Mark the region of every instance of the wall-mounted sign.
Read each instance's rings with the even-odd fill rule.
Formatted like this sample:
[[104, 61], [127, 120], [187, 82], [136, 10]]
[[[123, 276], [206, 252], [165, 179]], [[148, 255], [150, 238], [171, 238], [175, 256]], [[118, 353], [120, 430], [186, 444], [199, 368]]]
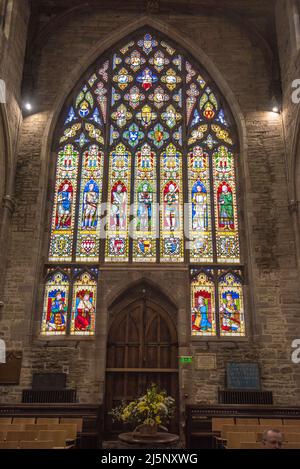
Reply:
[[192, 363], [193, 359], [193, 356], [180, 356], [179, 359], [180, 363], [183, 364], [188, 364]]
[[0, 385], [14, 385], [19, 384], [20, 378], [22, 359], [22, 351], [13, 351], [11, 352], [6, 352], [6, 363], [0, 363]]
[[244, 362], [228, 362], [227, 365], [227, 371], [226, 375], [227, 379], [227, 389], [238, 390], [261, 390], [260, 381], [260, 376], [259, 367], [258, 363]]
[[200, 353], [202, 354], [196, 354], [195, 359], [195, 369], [198, 370], [208, 370], [215, 369], [217, 368], [216, 363], [216, 354]]

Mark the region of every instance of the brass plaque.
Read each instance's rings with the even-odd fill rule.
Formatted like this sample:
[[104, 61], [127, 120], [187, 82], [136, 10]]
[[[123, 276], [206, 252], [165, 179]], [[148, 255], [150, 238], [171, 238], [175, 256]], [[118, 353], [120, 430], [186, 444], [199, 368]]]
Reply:
[[195, 369], [198, 370], [210, 370], [215, 369], [217, 368], [216, 363], [216, 354], [212, 354], [202, 353], [200, 354], [196, 354], [195, 357]]

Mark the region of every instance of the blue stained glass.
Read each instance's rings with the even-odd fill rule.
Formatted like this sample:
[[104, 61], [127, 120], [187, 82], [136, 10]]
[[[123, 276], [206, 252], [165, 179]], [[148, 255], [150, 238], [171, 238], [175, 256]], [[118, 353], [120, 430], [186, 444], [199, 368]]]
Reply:
[[147, 33], [142, 40], [138, 41], [138, 43], [139, 47], [143, 48], [143, 51], [147, 54], [149, 54], [152, 50], [152, 49], [158, 45], [158, 42], [150, 35], [152, 34]]
[[111, 105], [114, 106], [116, 102], [116, 101], [120, 100], [121, 96], [122, 95], [118, 94], [114, 88], [112, 88], [112, 94]]
[[137, 77], [137, 81], [142, 84], [142, 86], [145, 91], [149, 90], [152, 86], [152, 85], [158, 81], [158, 77], [148, 68], [147, 68], [141, 72]]
[[65, 122], [65, 124], [71, 123], [72, 121], [76, 119], [75, 111], [74, 110], [73, 106], [72, 106], [69, 111], [68, 117]]
[[96, 107], [93, 114], [93, 116], [89, 119], [99, 125], [102, 125], [102, 122], [100, 116], [99, 110]]
[[144, 135], [144, 134], [134, 122], [129, 128], [127, 132], [126, 130], [123, 134], [123, 136], [133, 148], [135, 146], [139, 143], [139, 141], [143, 139]]
[[207, 140], [203, 140], [203, 143], [206, 144], [209, 149], [213, 149], [218, 143], [219, 142], [215, 140], [211, 134], [209, 134], [206, 139]]
[[218, 118], [217, 116], [216, 121], [217, 121], [224, 125], [224, 126], [228, 126], [227, 121], [226, 121], [223, 109], [221, 109], [218, 114]]
[[191, 125], [192, 126], [196, 125], [197, 124], [202, 120], [200, 115], [197, 109], [196, 109], [194, 113], [193, 119]]
[[82, 132], [80, 136], [76, 141], [75, 139], [76, 144], [77, 142], [81, 148], [86, 144], [90, 142], [90, 140], [86, 138], [85, 134], [83, 133]]

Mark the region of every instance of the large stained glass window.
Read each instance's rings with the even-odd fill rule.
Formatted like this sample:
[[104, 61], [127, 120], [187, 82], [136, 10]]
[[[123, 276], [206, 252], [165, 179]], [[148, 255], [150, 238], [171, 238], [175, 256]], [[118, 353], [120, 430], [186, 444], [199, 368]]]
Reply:
[[[91, 67], [70, 97], [58, 131], [55, 182], [52, 210], [49, 256], [50, 266], [65, 271], [72, 266], [71, 284], [62, 285], [66, 304], [69, 287], [72, 304], [63, 306], [70, 309], [69, 330], [72, 335], [94, 335], [97, 287], [94, 275], [72, 278], [76, 269], [86, 270], [111, 263], [173, 264], [188, 263], [196, 270], [202, 269], [200, 277], [192, 285], [192, 334], [197, 336], [244, 335], [242, 285], [235, 276], [233, 297], [237, 309], [241, 311], [239, 332], [220, 329], [224, 316], [221, 310], [221, 292], [228, 278], [224, 273], [229, 269], [241, 269], [237, 200], [236, 168], [238, 153], [232, 116], [214, 83], [208, 75], [191, 56], [155, 31], [142, 29], [123, 41]], [[85, 290], [91, 310], [88, 321], [81, 321], [77, 306]], [[53, 334], [48, 325], [49, 313], [43, 313], [43, 334]], [[49, 277], [45, 294], [49, 296], [55, 278]], [[65, 334], [63, 327], [55, 333]], [[221, 271], [218, 278], [216, 268]]]

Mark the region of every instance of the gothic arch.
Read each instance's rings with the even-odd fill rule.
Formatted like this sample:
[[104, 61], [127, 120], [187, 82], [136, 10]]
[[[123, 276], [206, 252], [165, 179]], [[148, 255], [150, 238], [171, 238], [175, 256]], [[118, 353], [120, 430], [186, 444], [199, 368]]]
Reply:
[[288, 187], [288, 192], [291, 215], [292, 215], [295, 238], [295, 247], [298, 266], [300, 266], [300, 110], [298, 110], [295, 122], [294, 132], [293, 137], [291, 150], [290, 155], [290, 160], [287, 161]]
[[[207, 72], [221, 92], [233, 115], [233, 117], [238, 129], [239, 149], [240, 160], [238, 164], [241, 166], [237, 179], [238, 183], [238, 187], [243, 187], [244, 191], [240, 191], [244, 197], [247, 192], [247, 182], [248, 178], [247, 161], [246, 157], [247, 153], [246, 132], [245, 121], [240, 108], [232, 92], [221, 74], [216, 67], [203, 51], [196, 49], [189, 39], [180, 35], [176, 32], [171, 30], [167, 25], [159, 21], [147, 17], [137, 20], [125, 27], [120, 31], [109, 36], [92, 50], [88, 58], [85, 58], [84, 63], [76, 66], [73, 73], [69, 76], [64, 88], [60, 93], [54, 106], [51, 111], [50, 117], [44, 135], [42, 153], [42, 163], [44, 171], [44, 178], [46, 178], [48, 171], [48, 156], [51, 155], [51, 149], [55, 130], [61, 110], [66, 100], [66, 96], [69, 96], [74, 86], [79, 80], [90, 68], [101, 55], [119, 41], [126, 40], [126, 37], [145, 27], [149, 27], [168, 37], [173, 40], [176, 44], [180, 44], [180, 48], [186, 50]], [[250, 242], [245, 233], [248, 231], [247, 226], [247, 220], [243, 220], [241, 232], [244, 250], [243, 260], [248, 259], [247, 252], [247, 239]], [[239, 202], [239, 206], [245, 206], [245, 214], [249, 214], [245, 203]], [[251, 273], [251, 261], [249, 258], [248, 269]], [[45, 209], [40, 211], [45, 214]], [[46, 248], [46, 242], [43, 247]]]
[[0, 178], [0, 193], [1, 201], [4, 196], [10, 192], [9, 183], [11, 173], [12, 169], [12, 165], [10, 139], [10, 134], [8, 122], [7, 112], [5, 106], [2, 104], [0, 104], [0, 158], [1, 158], [0, 163], [1, 167]]
[[[86, 57], [75, 66], [73, 73], [69, 75], [64, 85], [59, 92], [58, 96], [49, 112], [49, 116], [42, 140], [41, 156], [42, 166], [42, 175], [43, 187], [47, 187], [49, 178], [49, 166], [51, 169], [51, 161], [53, 154], [51, 151], [55, 135], [55, 131], [64, 105], [74, 86], [97, 59], [119, 41], [139, 29], [147, 26], [167, 36], [191, 54], [196, 61], [202, 66], [213, 79], [227, 103], [233, 115], [234, 120], [237, 127], [237, 132], [239, 143], [239, 155], [237, 183], [238, 187], [239, 206], [245, 208], [245, 214], [249, 213], [247, 205], [246, 195], [249, 191], [248, 186], [249, 175], [247, 159], [247, 150], [248, 146], [245, 119], [239, 104], [237, 100], [224, 77], [213, 62], [202, 49], [195, 45], [187, 36], [183, 36], [171, 28], [165, 23], [160, 20], [144, 16], [123, 27], [116, 33], [109, 35], [106, 40], [98, 43], [91, 51], [88, 57]], [[241, 228], [242, 245], [245, 251], [243, 257], [248, 259], [248, 251], [252, 252], [248, 245], [251, 242], [247, 236], [249, 223], [246, 215]], [[45, 217], [45, 212], [46, 194], [44, 194], [38, 213]], [[48, 222], [44, 219], [40, 220], [39, 226]], [[47, 255], [45, 248], [46, 243], [44, 243], [44, 255]]]
[[169, 311], [173, 321], [176, 322], [176, 318], [177, 312], [176, 302], [154, 282], [146, 278], [142, 278], [122, 288], [122, 290], [112, 296], [108, 302], [108, 310], [112, 316], [114, 316], [116, 307], [120, 308], [120, 304], [124, 307], [128, 306], [131, 303], [142, 296], [149, 298], [155, 302], [159, 299], [160, 304], [164, 309]]

